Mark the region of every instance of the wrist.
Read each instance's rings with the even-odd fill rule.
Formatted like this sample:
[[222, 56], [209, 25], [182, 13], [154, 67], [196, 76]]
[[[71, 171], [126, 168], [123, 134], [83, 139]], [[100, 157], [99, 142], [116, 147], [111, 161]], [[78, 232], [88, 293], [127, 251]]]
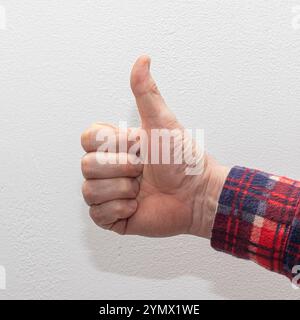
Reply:
[[191, 234], [199, 236], [205, 238], [210, 239], [218, 206], [218, 202], [224, 185], [227, 177], [229, 173], [230, 169], [224, 166], [218, 165], [212, 157], [207, 156], [207, 162], [206, 167], [197, 189], [197, 193], [195, 197], [193, 217], [194, 225]]
[[224, 166], [218, 165], [211, 169], [210, 177], [208, 183], [207, 193], [204, 200], [205, 204], [204, 203], [203, 220], [204, 223], [203, 228], [203, 236], [208, 239], [211, 239], [212, 231], [214, 223], [215, 218], [217, 211], [219, 199], [225, 183], [227, 177], [229, 173], [230, 169]]

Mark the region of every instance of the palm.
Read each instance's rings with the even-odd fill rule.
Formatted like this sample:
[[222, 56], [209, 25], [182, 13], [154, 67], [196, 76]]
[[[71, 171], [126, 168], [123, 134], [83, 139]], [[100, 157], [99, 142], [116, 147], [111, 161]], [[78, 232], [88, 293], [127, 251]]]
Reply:
[[[196, 189], [198, 176], [189, 176], [185, 174], [186, 164], [154, 164], [144, 165], [143, 172], [140, 178], [140, 191], [137, 198], [138, 202], [138, 208], [136, 213], [128, 219], [126, 233], [156, 236], [168, 236], [185, 233], [192, 221], [193, 203], [193, 199]], [[170, 153], [174, 155], [174, 148], [173, 144]], [[174, 126], [178, 126], [176, 121]]]
[[140, 192], [137, 198], [138, 202], [138, 209], [136, 213], [129, 218], [127, 226], [127, 233], [156, 236], [169, 236], [186, 232], [189, 224], [191, 221], [192, 209], [189, 205], [190, 201], [188, 201], [190, 192], [184, 186], [176, 188], [171, 192], [162, 191], [164, 188], [164, 181], [161, 186], [157, 185], [157, 179], [153, 179], [152, 174], [148, 174], [146, 168], [140, 183]]

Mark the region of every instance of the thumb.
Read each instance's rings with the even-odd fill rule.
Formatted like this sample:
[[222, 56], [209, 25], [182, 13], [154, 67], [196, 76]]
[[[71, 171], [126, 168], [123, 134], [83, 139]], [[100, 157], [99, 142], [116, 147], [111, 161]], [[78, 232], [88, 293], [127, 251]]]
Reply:
[[141, 56], [136, 62], [133, 67], [131, 74], [131, 85], [132, 91], [136, 99], [137, 104], [143, 125], [148, 126], [154, 128], [166, 128], [176, 126], [177, 121], [175, 117], [168, 108], [163, 98], [160, 93], [156, 84], [150, 73], [150, 67], [151, 61], [148, 56]]

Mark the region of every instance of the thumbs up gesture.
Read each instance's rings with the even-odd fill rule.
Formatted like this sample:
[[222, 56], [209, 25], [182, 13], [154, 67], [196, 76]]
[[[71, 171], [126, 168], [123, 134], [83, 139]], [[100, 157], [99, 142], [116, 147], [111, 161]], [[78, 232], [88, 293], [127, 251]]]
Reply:
[[[131, 75], [131, 88], [135, 97], [141, 120], [141, 127], [124, 129], [115, 127], [109, 124], [96, 123], [84, 132], [81, 139], [83, 148], [87, 153], [82, 159], [82, 172], [86, 180], [82, 188], [84, 199], [90, 207], [90, 216], [97, 225], [105, 229], [111, 230], [123, 235], [128, 234], [157, 237], [171, 236], [181, 234], [191, 234], [203, 237], [210, 238], [219, 196], [228, 173], [228, 169], [220, 165], [202, 150], [191, 137], [185, 134], [185, 131], [164, 101], [150, 72], [150, 60], [148, 56], [143, 56], [138, 59], [133, 67]], [[172, 136], [172, 142], [166, 148], [162, 137], [154, 138], [158, 132], [166, 133], [168, 137]], [[101, 139], [105, 132], [107, 140]], [[116, 144], [113, 148], [109, 145], [113, 142]], [[132, 139], [133, 134], [136, 139]]]

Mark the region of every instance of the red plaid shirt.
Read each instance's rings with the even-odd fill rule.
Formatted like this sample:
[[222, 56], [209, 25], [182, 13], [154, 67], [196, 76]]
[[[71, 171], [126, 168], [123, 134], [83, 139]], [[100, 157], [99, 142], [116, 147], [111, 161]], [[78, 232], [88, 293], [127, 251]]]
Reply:
[[213, 229], [211, 243], [214, 249], [231, 254], [240, 258], [252, 260], [268, 269], [285, 275], [290, 278], [294, 278], [293, 268], [300, 265], [300, 182], [283, 177], [279, 177], [256, 170], [234, 166], [229, 173], [221, 194]]

